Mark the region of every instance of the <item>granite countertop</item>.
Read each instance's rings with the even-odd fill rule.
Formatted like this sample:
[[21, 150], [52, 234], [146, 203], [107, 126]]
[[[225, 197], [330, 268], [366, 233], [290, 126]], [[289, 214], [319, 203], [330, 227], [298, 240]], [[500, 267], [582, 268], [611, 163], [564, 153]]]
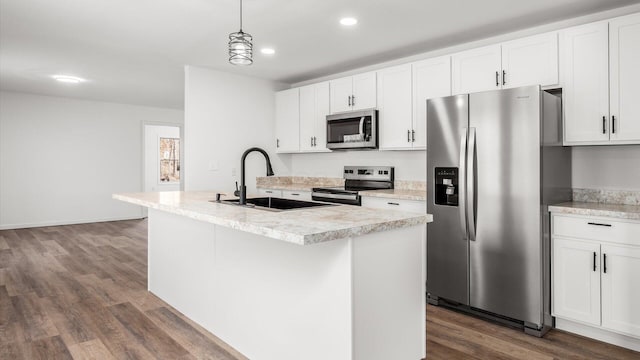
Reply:
[[394, 229], [429, 223], [433, 220], [432, 215], [411, 213], [389, 210], [372, 209], [347, 205], [320, 207], [274, 212], [208, 201], [215, 198], [215, 192], [190, 192], [172, 191], [166, 192], [129, 193], [114, 194], [112, 198], [126, 202], [172, 213], [194, 219], [300, 245], [306, 245]]
[[613, 204], [589, 202], [567, 202], [549, 206], [549, 211], [555, 213], [582, 215], [597, 216], [635, 220], [640, 220], [640, 205], [629, 205]]
[[260, 185], [257, 186], [257, 188], [265, 189], [269, 189], [291, 191], [306, 191], [311, 192], [313, 187], [318, 187], [311, 184], [299, 183], [293, 183], [291, 184], [275, 184], [266, 186]]

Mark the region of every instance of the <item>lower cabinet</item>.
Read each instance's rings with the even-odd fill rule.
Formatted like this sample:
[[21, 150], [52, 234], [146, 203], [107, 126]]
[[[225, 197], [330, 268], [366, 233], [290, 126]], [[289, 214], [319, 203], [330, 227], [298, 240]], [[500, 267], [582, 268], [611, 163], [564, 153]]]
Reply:
[[640, 301], [640, 222], [629, 220], [613, 220], [605, 218], [584, 216], [553, 214], [552, 222], [552, 314], [558, 318], [565, 319], [640, 339], [640, 311], [638, 307]]

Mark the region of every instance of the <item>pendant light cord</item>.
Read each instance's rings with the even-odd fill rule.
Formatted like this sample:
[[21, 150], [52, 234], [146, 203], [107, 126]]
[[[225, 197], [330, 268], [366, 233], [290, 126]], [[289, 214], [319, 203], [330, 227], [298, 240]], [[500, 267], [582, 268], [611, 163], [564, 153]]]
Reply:
[[242, 32], [242, 0], [240, 0], [240, 32]]

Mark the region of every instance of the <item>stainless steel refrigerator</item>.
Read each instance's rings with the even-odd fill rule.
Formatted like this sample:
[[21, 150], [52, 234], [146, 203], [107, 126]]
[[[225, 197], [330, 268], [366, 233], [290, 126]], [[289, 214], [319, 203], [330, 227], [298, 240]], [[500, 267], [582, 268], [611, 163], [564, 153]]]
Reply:
[[427, 100], [427, 156], [428, 212], [434, 215], [434, 222], [427, 227], [427, 290], [429, 303], [450, 306], [522, 327], [529, 334], [542, 336], [552, 324], [550, 313], [550, 262], [549, 217], [546, 205], [571, 200], [571, 149], [562, 146], [561, 101], [559, 96], [542, 91], [538, 85], [518, 88], [436, 98]]

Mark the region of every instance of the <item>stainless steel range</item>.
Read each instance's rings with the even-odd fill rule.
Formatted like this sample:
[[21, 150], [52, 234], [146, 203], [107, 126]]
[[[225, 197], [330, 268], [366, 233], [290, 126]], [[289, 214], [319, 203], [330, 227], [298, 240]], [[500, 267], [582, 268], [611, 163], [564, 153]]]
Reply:
[[345, 166], [343, 174], [345, 181], [345, 187], [322, 188], [320, 187], [312, 189], [312, 200], [337, 203], [361, 206], [361, 198], [359, 191], [367, 190], [394, 189], [394, 167], [368, 166]]

